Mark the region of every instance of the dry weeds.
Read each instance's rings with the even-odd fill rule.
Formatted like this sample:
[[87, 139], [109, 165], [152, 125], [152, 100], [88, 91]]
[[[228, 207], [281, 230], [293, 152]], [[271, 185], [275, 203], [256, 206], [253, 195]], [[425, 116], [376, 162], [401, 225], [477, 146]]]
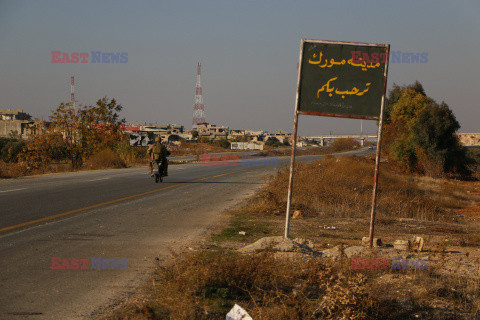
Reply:
[[[128, 303], [107, 318], [112, 319], [225, 319], [225, 315], [235, 302], [245, 308], [255, 320], [262, 319], [480, 319], [480, 274], [479, 265], [478, 238], [473, 222], [464, 221], [452, 209], [461, 207], [473, 200], [464, 187], [454, 181], [404, 176], [382, 163], [377, 231], [387, 245], [397, 239], [409, 239], [413, 235], [423, 236], [426, 240], [428, 252], [417, 254], [429, 258], [428, 270], [352, 270], [348, 260], [333, 262], [322, 258], [294, 259], [280, 259], [272, 253], [239, 255], [232, 250], [266, 235], [280, 235], [283, 230], [283, 214], [285, 207], [287, 170], [280, 170], [247, 206], [235, 210], [231, 225], [212, 237], [213, 241], [208, 250], [176, 256], [171, 264], [160, 267], [144, 299]], [[317, 251], [338, 244], [358, 245], [368, 229], [368, 211], [372, 185], [373, 163], [370, 159], [351, 157], [334, 158], [328, 157], [321, 161], [297, 166], [293, 205], [305, 213], [303, 217], [293, 221], [291, 234], [313, 240]], [[397, 252], [401, 256], [416, 255], [412, 252]], [[239, 236], [239, 230], [247, 230], [247, 236]], [[325, 225], [336, 225], [335, 229], [324, 229]], [[463, 222], [444, 222], [456, 219]]]
[[[351, 156], [342, 157], [328, 157], [312, 163], [298, 164], [295, 171], [292, 205], [293, 209], [301, 210], [305, 215], [313, 216], [324, 215], [333, 215], [339, 217], [365, 217], [369, 215], [373, 182], [374, 162], [369, 159]], [[423, 220], [437, 220], [448, 218], [448, 207], [457, 207], [463, 199], [461, 195], [456, 194], [448, 183], [440, 185], [443, 191], [439, 198], [444, 202], [448, 201], [450, 205], [446, 206], [437, 199], [433, 199], [425, 189], [420, 187], [413, 177], [409, 177], [397, 172], [385, 163], [381, 163], [377, 212], [379, 218], [413, 218]], [[259, 193], [251, 203], [248, 210], [260, 214], [285, 211], [289, 169], [284, 169], [279, 171]]]
[[204, 252], [199, 254], [191, 254], [176, 260], [171, 266], [163, 267], [153, 281], [152, 298], [145, 302], [134, 304], [116, 314], [113, 319], [225, 319], [225, 315], [235, 303], [242, 305], [254, 319], [365, 319], [372, 318], [373, 306], [377, 302], [366, 292], [366, 277], [359, 273], [338, 273], [336, 268], [312, 260], [299, 263], [292, 260], [275, 259], [272, 253], [257, 254], [246, 257], [231, 253], [223, 254]]

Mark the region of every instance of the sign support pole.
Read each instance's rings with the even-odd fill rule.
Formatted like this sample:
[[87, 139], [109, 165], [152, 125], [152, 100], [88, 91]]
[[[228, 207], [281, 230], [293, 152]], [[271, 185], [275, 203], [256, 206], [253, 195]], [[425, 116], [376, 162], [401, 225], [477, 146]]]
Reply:
[[286, 216], [285, 231], [284, 238], [288, 238], [289, 232], [290, 213], [291, 207], [292, 191], [293, 187], [294, 169], [295, 161], [296, 143], [297, 139], [298, 119], [298, 113], [295, 109], [294, 121], [293, 134], [292, 149], [290, 163], [290, 172], [288, 186], [287, 205], [286, 212]]
[[370, 222], [369, 243], [371, 249], [373, 246], [374, 229], [377, 197], [378, 189], [379, 165], [380, 161], [381, 151], [382, 133], [383, 127], [384, 105], [386, 92], [387, 83], [388, 67], [388, 62], [390, 47], [390, 45], [387, 45], [386, 60], [384, 74], [383, 88], [383, 92], [381, 102], [381, 107], [379, 121], [377, 136], [377, 145], [375, 166], [374, 179], [373, 189], [372, 193], [371, 212]]
[[297, 69], [298, 75], [296, 95], [295, 102], [294, 123], [293, 130], [293, 136], [291, 157], [290, 162], [290, 172], [288, 186], [287, 204], [286, 213], [285, 229], [284, 238], [287, 239], [289, 235], [290, 214], [293, 184], [294, 173], [295, 157], [297, 137], [298, 125], [298, 118], [299, 114], [298, 110], [300, 87], [300, 78], [302, 65], [303, 49], [305, 40], [302, 38], [300, 46], [299, 60], [299, 64], [297, 64]]

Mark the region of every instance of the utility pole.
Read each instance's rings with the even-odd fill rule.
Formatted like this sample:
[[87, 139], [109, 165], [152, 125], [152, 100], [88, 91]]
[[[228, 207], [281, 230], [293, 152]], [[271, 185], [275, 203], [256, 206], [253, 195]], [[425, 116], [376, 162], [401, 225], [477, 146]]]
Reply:
[[75, 109], [75, 100], [74, 83], [74, 76], [71, 76], [71, 101], [74, 111]]

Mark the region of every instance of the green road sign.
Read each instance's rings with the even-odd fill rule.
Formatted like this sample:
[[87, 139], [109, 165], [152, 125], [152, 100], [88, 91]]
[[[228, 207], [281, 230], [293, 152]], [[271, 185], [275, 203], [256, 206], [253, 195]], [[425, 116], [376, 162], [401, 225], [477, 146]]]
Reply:
[[302, 40], [300, 59], [297, 108], [299, 113], [323, 116], [369, 119], [379, 119], [381, 107], [381, 101], [386, 81], [385, 69], [388, 62], [389, 45], [309, 40]]

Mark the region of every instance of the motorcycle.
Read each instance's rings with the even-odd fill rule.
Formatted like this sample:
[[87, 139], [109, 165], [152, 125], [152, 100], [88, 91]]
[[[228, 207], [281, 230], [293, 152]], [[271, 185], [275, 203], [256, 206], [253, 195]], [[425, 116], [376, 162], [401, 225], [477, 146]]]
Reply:
[[153, 161], [152, 162], [152, 173], [156, 183], [161, 182], [163, 182], [164, 172], [163, 166], [161, 160], [155, 160]]

